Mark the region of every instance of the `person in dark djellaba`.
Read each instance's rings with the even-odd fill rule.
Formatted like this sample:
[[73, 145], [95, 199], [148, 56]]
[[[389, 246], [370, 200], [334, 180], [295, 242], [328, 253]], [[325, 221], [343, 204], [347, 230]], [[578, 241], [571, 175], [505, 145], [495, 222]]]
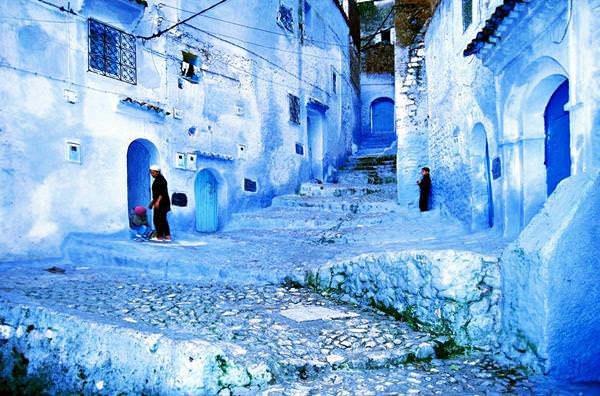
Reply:
[[421, 174], [422, 176], [421, 180], [418, 180], [417, 183], [419, 186], [420, 190], [419, 207], [422, 212], [428, 211], [429, 207], [429, 199], [431, 188], [430, 168], [424, 166], [421, 170]]
[[167, 218], [167, 214], [170, 210], [170, 201], [167, 182], [162, 174], [159, 165], [152, 165], [150, 168], [150, 174], [154, 179], [152, 186], [152, 200], [148, 206], [149, 209], [154, 209], [153, 216], [153, 221], [155, 228], [157, 240], [166, 241], [171, 241], [171, 236], [170, 229]]

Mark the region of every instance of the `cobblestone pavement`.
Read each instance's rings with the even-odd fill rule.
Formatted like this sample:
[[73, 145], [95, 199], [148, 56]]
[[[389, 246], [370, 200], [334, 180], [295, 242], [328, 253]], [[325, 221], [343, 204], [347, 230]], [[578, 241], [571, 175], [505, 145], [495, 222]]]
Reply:
[[[168, 282], [124, 272], [115, 273], [81, 269], [63, 274], [53, 274], [31, 268], [27, 274], [16, 269], [7, 272], [0, 291], [20, 294], [40, 303], [75, 313], [82, 312], [103, 319], [114, 320], [124, 326], [158, 328], [162, 334], [198, 338], [235, 345], [245, 352], [242, 358], [266, 361], [275, 375], [276, 383], [266, 390], [240, 388], [223, 390], [223, 394], [308, 395], [451, 394], [552, 394], [535, 392], [535, 385], [515, 374], [509, 375], [496, 369], [483, 357], [466, 357], [443, 360], [435, 359], [429, 361], [435, 341], [429, 335], [413, 331], [405, 323], [399, 322], [377, 310], [344, 304], [333, 297], [290, 286], [263, 285], [257, 286], [213, 286], [179, 282]], [[287, 312], [302, 307], [329, 308], [343, 318], [298, 322], [283, 315]]]

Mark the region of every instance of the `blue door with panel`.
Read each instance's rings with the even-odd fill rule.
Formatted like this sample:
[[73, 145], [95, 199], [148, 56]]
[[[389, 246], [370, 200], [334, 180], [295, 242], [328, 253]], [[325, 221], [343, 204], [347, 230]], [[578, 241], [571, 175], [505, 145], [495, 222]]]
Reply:
[[218, 229], [218, 183], [213, 174], [210, 171], [206, 170], [198, 173], [196, 177], [195, 186], [196, 229], [200, 232], [216, 232]]
[[554, 92], [545, 110], [545, 128], [546, 132], [545, 141], [545, 163], [547, 171], [547, 194], [550, 195], [554, 190], [560, 181], [569, 176], [571, 172], [570, 137], [570, 122], [569, 113], [563, 109], [569, 99], [569, 84], [567, 80]]

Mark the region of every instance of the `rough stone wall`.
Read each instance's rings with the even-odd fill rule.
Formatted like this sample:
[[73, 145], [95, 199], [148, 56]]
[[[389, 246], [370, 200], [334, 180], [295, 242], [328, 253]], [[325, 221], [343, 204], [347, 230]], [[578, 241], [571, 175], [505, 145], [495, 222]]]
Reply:
[[[11, 378], [10, 384], [3, 384], [3, 390], [15, 394], [40, 394], [47, 392], [54, 394], [115, 394], [124, 389], [137, 394], [192, 394], [203, 395], [216, 394], [223, 388], [241, 388], [253, 386], [264, 386], [273, 378], [265, 364], [252, 364], [247, 366], [234, 362], [236, 350], [228, 350], [228, 346], [211, 344], [202, 340], [179, 337], [172, 338], [145, 330], [133, 325], [129, 327], [108, 322], [95, 322], [90, 319], [44, 308], [12, 296], [9, 301], [2, 297], [0, 312], [0, 378]], [[99, 349], [111, 353], [98, 353]]]
[[497, 338], [500, 328], [500, 281], [498, 259], [468, 252], [452, 251], [403, 251], [405, 252], [373, 255], [363, 255], [348, 261], [330, 263], [307, 275], [308, 284], [321, 289], [341, 293], [347, 299], [376, 306], [418, 326], [450, 338], [461, 346], [470, 346], [493, 352], [498, 346]]
[[396, 61], [397, 72], [396, 77], [397, 82], [396, 97], [396, 128], [398, 139], [397, 172], [398, 180], [398, 202], [402, 205], [413, 207], [418, 206], [419, 190], [415, 183], [416, 179], [420, 177], [420, 169], [428, 165], [428, 116], [427, 95], [427, 79], [425, 63], [424, 36], [425, 26], [415, 35], [411, 44], [404, 50], [398, 50]]

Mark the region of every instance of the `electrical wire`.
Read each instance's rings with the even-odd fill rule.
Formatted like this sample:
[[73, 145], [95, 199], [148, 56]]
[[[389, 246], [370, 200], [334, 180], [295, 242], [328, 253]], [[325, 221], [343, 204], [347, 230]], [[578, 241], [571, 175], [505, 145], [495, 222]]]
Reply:
[[369, 40], [362, 46], [360, 47], [365, 48], [369, 46], [369, 45], [372, 41], [381, 31], [381, 30], [389, 18], [395, 10], [395, 6], [396, 5], [392, 6], [389, 12], [383, 21], [379, 26], [374, 33], [369, 36]]
[[[250, 72], [242, 68], [234, 66], [229, 62], [224, 61], [217, 58], [212, 58], [217, 62], [227, 67], [237, 71], [241, 72], [259, 80], [260, 80], [287, 88], [289, 90], [293, 91], [297, 91], [299, 87], [297, 86], [295, 87], [275, 81], [272, 79], [265, 78], [258, 75]], [[181, 38], [175, 37], [171, 37], [171, 39], [189, 47], [196, 49], [197, 51], [201, 51], [201, 49], [183, 41]], [[205, 71], [205, 69], [199, 69]]]
[[[290, 35], [284, 33], [273, 31], [266, 29], [247, 25], [235, 22], [222, 19], [212, 16], [205, 15], [201, 15], [202, 17], [214, 20], [228, 24], [253, 30], [260, 31], [266, 33], [285, 37], [290, 38]], [[332, 46], [336, 46], [344, 48], [348, 46], [347, 44], [330, 42], [318, 40], [310, 38], [304, 38], [304, 40], [316, 43], [324, 44]], [[189, 13], [193, 13], [193, 11], [183, 9], [170, 5], [163, 3], [159, 3], [159, 6], [162, 6], [184, 12]], [[294, 36], [291, 37], [298, 41], [300, 40]]]
[[184, 25], [193, 29], [201, 32], [209, 36], [246, 51], [251, 54], [259, 58], [278, 69], [289, 75], [293, 77], [299, 81], [307, 84], [318, 90], [323, 91], [326, 95], [330, 93], [316, 85], [311, 82], [307, 81], [300, 77], [289, 71], [285, 68], [273, 62], [267, 58], [245, 47], [213, 34], [205, 31], [192, 25], [188, 25]]
[[149, 40], [160, 37], [163, 34], [171, 30], [180, 25], [185, 23], [222, 4], [230, 0], [220, 0], [212, 5], [194, 14], [189, 17], [184, 19], [165, 29], [161, 30], [154, 34], [150, 36], [137, 36], [137, 37], [145, 40]]
[[[287, 50], [275, 47], [265, 45], [245, 40], [235, 36], [219, 33], [213, 31], [203, 30], [203, 32], [209, 33], [241, 42], [247, 44], [264, 48], [297, 55], [301, 52], [299, 51]], [[312, 57], [323, 60], [330, 60], [336, 62], [341, 59], [337, 58], [303, 52], [302, 55], [305, 56]], [[186, 24], [184, 25], [190, 27], [193, 29], [200, 29], [193, 25]], [[167, 19], [168, 22], [174, 22]]]

